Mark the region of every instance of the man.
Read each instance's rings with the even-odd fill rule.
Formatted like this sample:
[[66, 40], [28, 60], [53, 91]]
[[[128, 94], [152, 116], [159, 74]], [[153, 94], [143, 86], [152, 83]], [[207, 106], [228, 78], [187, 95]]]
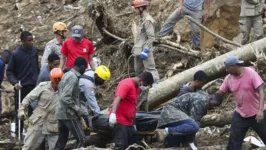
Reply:
[[55, 53], [51, 53], [50, 55], [49, 53], [48, 60], [48, 65], [47, 63], [45, 64], [44, 65], [41, 69], [40, 73], [38, 77], [36, 85], [37, 85], [41, 82], [48, 81], [50, 81], [50, 71], [54, 68], [55, 68], [59, 67], [60, 63], [60, 57]]
[[[79, 25], [75, 25], [72, 29], [72, 38], [69, 39], [65, 41], [61, 50], [62, 55], [60, 63], [60, 68], [63, 69], [64, 69], [64, 64], [66, 69], [67, 70], [71, 69], [74, 65], [74, 62], [77, 57], [81, 56], [85, 58], [87, 63], [90, 65], [91, 69], [95, 70], [95, 68], [93, 58], [94, 50], [92, 42], [85, 38], [83, 38], [83, 28]], [[86, 67], [87, 68], [88, 68], [87, 64]]]
[[241, 43], [243, 45], [247, 44], [249, 42], [250, 36], [251, 28], [253, 28], [254, 34], [254, 39], [257, 40], [258, 40], [263, 37], [263, 20], [262, 16], [263, 12], [263, 1], [261, 0], [242, 0], [241, 4], [241, 8], [239, 24], [240, 24], [240, 29], [243, 35], [243, 37]]
[[[4, 79], [5, 73], [5, 65], [9, 63], [10, 58], [12, 54], [9, 50], [3, 50], [1, 55], [0, 62], [0, 85], [1, 85]], [[0, 113], [2, 113], [2, 107], [1, 94], [1, 90], [0, 92]]]
[[50, 149], [54, 149], [56, 142], [58, 138], [58, 125], [57, 120], [54, 119], [55, 108], [58, 103], [58, 86], [64, 74], [63, 74], [62, 70], [58, 68], [54, 68], [50, 74], [51, 81], [42, 82], [24, 98], [21, 104], [21, 108], [19, 110], [18, 116], [21, 120], [25, 120], [25, 108], [29, 107], [30, 103], [38, 98], [39, 104], [29, 119], [29, 125], [24, 142], [23, 150], [28, 150], [39, 149], [43, 142], [46, 140]]
[[205, 72], [200, 70], [201, 71], [197, 71], [194, 75], [194, 81], [192, 81], [186, 84], [181, 87], [177, 96], [178, 97], [189, 92], [195, 92], [199, 90], [201, 90], [201, 89], [205, 83], [207, 79], [207, 76]]
[[[95, 91], [96, 85], [100, 85], [104, 84], [104, 82], [110, 79], [111, 75], [110, 71], [106, 66], [102, 65], [100, 65], [100, 66], [96, 68], [95, 72], [92, 70], [88, 70], [83, 74], [85, 75], [81, 75], [79, 81], [79, 85], [81, 93], [80, 94], [80, 98], [82, 106], [84, 106], [86, 111], [88, 110], [87, 107], [89, 107], [91, 111], [92, 111], [94, 115], [100, 114], [100, 108], [97, 103], [97, 101], [95, 95]], [[86, 123], [89, 127], [89, 122], [88, 117], [89, 113], [87, 111], [83, 118], [86, 122]]]
[[[50, 81], [50, 71], [54, 68], [55, 68], [59, 67], [60, 61], [60, 59], [58, 55], [54, 53], [51, 53], [48, 57], [48, 65], [47, 63], [45, 64], [44, 65], [41, 69], [40, 73], [37, 80], [36, 86], [39, 86], [37, 85], [41, 82], [47, 81]], [[38, 100], [34, 100], [36, 101], [31, 102], [31, 106], [33, 110], [37, 107], [38, 103]]]
[[141, 87], [145, 86], [149, 86], [153, 84], [154, 80], [152, 74], [149, 72], [145, 72], [136, 77], [132, 78], [128, 78], [121, 81], [120, 82], [116, 90], [109, 117], [109, 125], [114, 128], [113, 129], [113, 138], [115, 145], [115, 149], [118, 150], [124, 150], [130, 145], [136, 142], [137, 142], [136, 136], [136, 132], [134, 126], [134, 120], [136, 113], [136, 106], [138, 101], [138, 97], [141, 91]]
[[[172, 31], [176, 23], [178, 22], [186, 15], [190, 16], [197, 21], [197, 22], [202, 23], [202, 8], [203, 0], [180, 0], [178, 8], [169, 16], [158, 34], [158, 37], [164, 37]], [[200, 50], [200, 29], [195, 23], [191, 22], [190, 23], [191, 30], [192, 44], [192, 49]], [[205, 7], [204, 21], [206, 21], [209, 15], [210, 5], [210, 0], [204, 0], [206, 1], [205, 4], [204, 9]]]
[[140, 17], [140, 28], [137, 35], [136, 41], [133, 48], [134, 63], [134, 67], [136, 74], [140, 74], [144, 71], [151, 72], [156, 83], [159, 79], [159, 75], [157, 69], [156, 70], [153, 54], [153, 43], [155, 39], [154, 26], [155, 21], [154, 20], [149, 14], [147, 10], [148, 1], [144, 0], [134, 0], [133, 5], [136, 11], [136, 12]]
[[[33, 46], [33, 37], [31, 33], [27, 31], [23, 31], [20, 36], [22, 43], [22, 45], [16, 48], [13, 53], [9, 62], [7, 70], [7, 76], [11, 84], [14, 86], [15, 90], [15, 106], [16, 116], [17, 114], [18, 106], [19, 102], [18, 91], [21, 90], [21, 100], [23, 100], [28, 93], [34, 89], [38, 76], [39, 72], [38, 53], [37, 47]], [[16, 119], [16, 134], [18, 135], [17, 130], [18, 132], [18, 119]], [[28, 110], [29, 116], [30, 116], [32, 112], [32, 108], [28, 106]], [[21, 84], [18, 84], [20, 80]]]
[[226, 70], [229, 74], [225, 79], [219, 90], [214, 94], [211, 97], [210, 105], [211, 107], [220, 105], [222, 101], [223, 96], [227, 93], [232, 92], [236, 103], [236, 110], [233, 115], [231, 122], [230, 136], [229, 141], [227, 148], [229, 150], [241, 150], [242, 148], [243, 140], [249, 128], [253, 128], [265, 144], [266, 142], [266, 117], [265, 119], [266, 113], [265, 109], [266, 105], [264, 99], [264, 83], [260, 76], [259, 76], [257, 72], [251, 68], [247, 67], [243, 67], [239, 66], [243, 63], [243, 61], [239, 61], [237, 57], [233, 56], [228, 56], [224, 63]]
[[65, 74], [60, 84], [59, 89], [59, 94], [58, 103], [56, 109], [55, 117], [58, 121], [59, 138], [56, 144], [56, 150], [63, 150], [68, 140], [69, 130], [71, 133], [77, 141], [75, 145], [74, 144], [73, 149], [79, 148], [83, 146], [86, 140], [86, 137], [82, 128], [81, 124], [79, 120], [79, 117], [85, 114], [85, 110], [80, 107], [79, 93], [80, 94], [79, 84], [78, 81], [80, 76], [85, 72], [87, 64], [86, 59], [82, 57], [77, 57], [75, 60], [73, 68]]
[[47, 43], [42, 57], [41, 64], [42, 68], [48, 61], [48, 56], [52, 53], [54, 53], [61, 57], [61, 55], [60, 51], [62, 47], [64, 41], [67, 37], [68, 32], [66, 24], [62, 22], [55, 22], [53, 26], [53, 31], [55, 35], [55, 38]]
[[190, 92], [178, 97], [170, 103], [165, 106], [162, 111], [160, 115], [157, 127], [162, 129], [157, 129], [157, 134], [159, 141], [163, 141], [165, 139], [167, 147], [176, 147], [180, 145], [185, 140], [189, 140], [187, 141], [193, 150], [196, 148], [192, 141], [194, 136], [199, 129], [200, 121], [203, 116], [207, 114], [208, 107], [209, 103], [209, 98], [208, 94], [202, 91], [196, 92]]

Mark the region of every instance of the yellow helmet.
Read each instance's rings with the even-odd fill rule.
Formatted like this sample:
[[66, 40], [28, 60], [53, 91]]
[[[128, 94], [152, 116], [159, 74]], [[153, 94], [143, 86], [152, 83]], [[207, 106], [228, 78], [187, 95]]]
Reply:
[[67, 27], [65, 23], [61, 22], [56, 22], [55, 24], [54, 22], [53, 29], [54, 32], [58, 31], [62, 31], [67, 30]]
[[101, 65], [97, 67], [95, 71], [95, 72], [99, 77], [105, 81], [109, 80], [111, 76], [110, 70], [104, 65]]

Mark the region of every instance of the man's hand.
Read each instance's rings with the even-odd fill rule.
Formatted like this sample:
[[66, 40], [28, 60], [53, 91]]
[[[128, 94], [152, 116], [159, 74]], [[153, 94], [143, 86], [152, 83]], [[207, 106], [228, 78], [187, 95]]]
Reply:
[[206, 22], [209, 16], [209, 10], [207, 8], [204, 13], [204, 20], [202, 21]]
[[114, 126], [117, 122], [116, 118], [116, 114], [115, 113], [111, 113], [109, 119], [109, 123], [110, 127], [114, 127]]
[[22, 87], [23, 86], [19, 85], [19, 83], [16, 83], [14, 87], [15, 87], [16, 90], [20, 90]]
[[182, 6], [179, 6], [178, 8], [178, 12], [181, 13], [182, 11]]
[[18, 117], [21, 121], [25, 120], [25, 114], [24, 109], [19, 109], [18, 112]]
[[264, 112], [260, 110], [261, 111], [258, 111], [256, 118], [257, 122], [260, 122], [264, 120]]

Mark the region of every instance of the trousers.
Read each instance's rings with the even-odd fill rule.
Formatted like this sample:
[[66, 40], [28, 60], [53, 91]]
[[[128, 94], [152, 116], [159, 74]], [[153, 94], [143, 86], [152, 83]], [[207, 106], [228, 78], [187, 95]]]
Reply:
[[169, 135], [165, 138], [165, 143], [166, 147], [178, 147], [187, 146], [187, 144], [192, 142], [195, 141], [195, 135], [198, 130], [199, 130], [199, 126], [195, 121], [191, 119], [186, 119], [188, 120], [184, 120], [173, 123], [171, 123], [171, 124], [164, 126], [168, 128]]
[[243, 38], [242, 39], [241, 44], [244, 45], [248, 43], [250, 39], [250, 33], [252, 28], [253, 28], [254, 34], [254, 39], [257, 40], [261, 39], [263, 36], [263, 20], [261, 15], [257, 15], [259, 16], [242, 17], [241, 16], [239, 21], [241, 33], [243, 34]]
[[43, 134], [42, 131], [41, 126], [40, 128], [36, 128], [36, 126], [31, 126], [33, 127], [29, 127], [24, 140], [24, 145], [22, 149], [23, 150], [44, 149], [46, 148], [42, 146], [46, 146], [43, 144], [45, 141], [45, 140], [47, 141], [49, 148], [49, 150], [51, 150], [55, 148], [55, 145], [58, 139], [58, 137], [57, 133], [51, 134]]
[[266, 142], [266, 117], [266, 110], [264, 110], [264, 119], [262, 122], [258, 123], [256, 119], [256, 116], [254, 116], [247, 118], [243, 118], [239, 113], [235, 111], [232, 118], [231, 123], [230, 134], [229, 141], [227, 146], [227, 150], [241, 150], [242, 148], [243, 141], [247, 132], [249, 128], [252, 128], [258, 135], [265, 144]]
[[[179, 22], [185, 15], [189, 15], [190, 16], [194, 19], [200, 23], [202, 22], [202, 10], [192, 10], [183, 6], [181, 12], [178, 11], [178, 8], [169, 16], [161, 29], [159, 33], [160, 36], [165, 36], [171, 32], [172, 32], [173, 29], [177, 22]], [[199, 47], [200, 45], [200, 28], [194, 23], [190, 21], [189, 24], [190, 24], [193, 47]]]
[[82, 128], [82, 126], [79, 120], [77, 119], [73, 119], [69, 120], [58, 120], [58, 127], [59, 135], [58, 140], [55, 147], [56, 150], [64, 150], [65, 147], [68, 140], [69, 132], [71, 132], [71, 133], [77, 141], [73, 147], [72, 148], [74, 149], [82, 147], [85, 143], [86, 141], [86, 137], [84, 132]]
[[155, 60], [154, 62], [153, 52], [149, 52], [148, 57], [146, 60], [142, 60], [137, 56], [134, 57], [134, 69], [137, 75], [141, 74], [144, 71], [150, 72], [153, 76], [154, 80], [154, 82], [157, 82], [159, 79], [159, 75], [157, 70], [155, 66]]
[[140, 144], [140, 139], [139, 141], [138, 136], [134, 128], [134, 126], [128, 126], [120, 124], [115, 124], [114, 128], [113, 129], [113, 141], [115, 144], [115, 150], [123, 150], [127, 149], [128, 146], [133, 144], [135, 143]]

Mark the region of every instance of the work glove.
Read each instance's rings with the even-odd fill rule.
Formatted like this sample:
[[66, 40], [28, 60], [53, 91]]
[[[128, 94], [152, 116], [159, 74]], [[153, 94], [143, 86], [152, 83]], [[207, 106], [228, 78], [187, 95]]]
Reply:
[[141, 53], [139, 57], [140, 57], [141, 60], [146, 60], [148, 57], [148, 55], [150, 51], [146, 48], [141, 52]]
[[113, 126], [117, 123], [116, 114], [115, 113], [111, 113], [109, 119], [109, 126], [111, 127], [115, 127]]
[[25, 114], [24, 109], [19, 109], [18, 112], [18, 118], [22, 121], [26, 120], [25, 119]]

